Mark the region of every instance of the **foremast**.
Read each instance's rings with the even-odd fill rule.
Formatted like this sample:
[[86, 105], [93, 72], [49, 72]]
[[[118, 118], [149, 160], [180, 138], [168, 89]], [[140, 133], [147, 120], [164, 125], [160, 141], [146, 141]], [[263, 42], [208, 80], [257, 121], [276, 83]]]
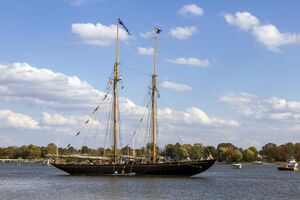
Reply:
[[118, 116], [117, 117], [118, 111], [117, 113], [118, 105], [117, 107], [118, 101], [118, 96], [117, 98], [118, 90], [118, 59], [119, 41], [119, 34], [120, 18], [118, 18], [117, 21], [116, 41], [116, 50], [114, 70], [113, 92], [113, 162], [116, 163], [117, 161], [117, 139], [117, 130], [118, 126], [117, 122]]
[[154, 37], [154, 71], [152, 77], [152, 83], [151, 102], [151, 120], [152, 128], [151, 132], [152, 138], [152, 153], [151, 158], [152, 162], [156, 162], [157, 152], [156, 153], [157, 147], [156, 141], [157, 139], [157, 103], [157, 39], [158, 35], [161, 30], [157, 28], [155, 28]]

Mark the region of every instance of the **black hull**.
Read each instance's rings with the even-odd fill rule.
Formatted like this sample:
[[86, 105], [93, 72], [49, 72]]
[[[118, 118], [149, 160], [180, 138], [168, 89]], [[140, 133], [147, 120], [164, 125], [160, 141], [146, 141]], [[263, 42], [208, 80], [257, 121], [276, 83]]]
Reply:
[[201, 161], [196, 161], [169, 163], [147, 164], [128, 164], [106, 165], [91, 165], [69, 164], [51, 164], [61, 170], [71, 175], [88, 175], [92, 176], [111, 175], [133, 175], [131, 174], [140, 175], [156, 175], [160, 176], [164, 175], [169, 176], [173, 175], [178, 176], [192, 176], [200, 173], [210, 168], [215, 162], [215, 160], [205, 160]]

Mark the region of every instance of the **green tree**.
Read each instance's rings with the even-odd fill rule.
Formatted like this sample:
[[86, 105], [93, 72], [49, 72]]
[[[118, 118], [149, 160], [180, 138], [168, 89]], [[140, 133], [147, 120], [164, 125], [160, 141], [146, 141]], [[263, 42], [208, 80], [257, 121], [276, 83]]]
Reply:
[[288, 155], [290, 157], [294, 157], [295, 153], [295, 145], [293, 143], [289, 142], [290, 143], [286, 143], [285, 146], [285, 151]]
[[242, 154], [243, 154], [243, 160], [247, 162], [252, 162], [256, 160], [255, 154], [252, 149], [248, 148], [249, 149], [244, 150]]
[[86, 146], [82, 146], [81, 149], [81, 154], [90, 154], [91, 150], [91, 149]]
[[35, 145], [31, 144], [27, 147], [27, 158], [30, 159], [39, 159], [41, 156], [41, 148]]
[[217, 158], [218, 151], [217, 150], [214, 146], [207, 146], [206, 149], [208, 153], [210, 153], [213, 158]]
[[193, 145], [191, 149], [190, 158], [194, 160], [199, 160], [204, 158], [205, 157], [204, 152], [204, 146], [201, 144], [196, 144], [194, 145]]
[[252, 146], [247, 149], [251, 150], [254, 154], [255, 158], [256, 161], [258, 158], [258, 153], [259, 153], [257, 149], [255, 148], [257, 147]]
[[0, 158], [4, 158], [5, 154], [5, 152], [4, 148], [1, 148], [0, 146]]
[[176, 143], [175, 146], [176, 156], [176, 160], [180, 161], [181, 160], [187, 159], [188, 157], [188, 153], [185, 147], [181, 145], [178, 143]]
[[167, 144], [169, 145], [166, 145], [164, 151], [164, 155], [171, 158], [171, 159], [175, 159], [176, 158], [176, 154], [175, 145], [171, 144]]
[[281, 145], [277, 147], [277, 154], [276, 161], [286, 161], [290, 156], [287, 152], [287, 150], [286, 145]]
[[53, 143], [49, 143], [46, 148], [46, 153], [49, 154], [56, 154], [57, 148], [57, 146]]
[[295, 143], [295, 150], [294, 148], [295, 154], [295, 159], [298, 161], [300, 161], [300, 143]]
[[243, 157], [243, 156], [240, 150], [239, 149], [235, 149], [234, 151], [233, 149], [234, 153], [231, 159], [233, 162], [237, 162], [242, 161]]
[[241, 160], [242, 158], [242, 154], [238, 148], [232, 144], [230, 143], [222, 143], [220, 144], [219, 144], [217, 149], [218, 151], [218, 156], [217, 156], [219, 161], [222, 162], [236, 162]]
[[167, 156], [174, 160], [180, 161], [181, 160], [187, 159], [188, 155], [187, 148], [186, 150], [185, 146], [178, 143], [174, 144], [176, 145], [170, 144], [166, 145], [164, 152], [165, 156]]
[[261, 151], [261, 155], [264, 155], [268, 160], [272, 162], [272, 161], [276, 161], [280, 160], [278, 159], [279, 157], [278, 152], [277, 145], [272, 143], [268, 143], [263, 146]]
[[218, 147], [218, 149], [217, 158], [219, 162], [224, 162], [228, 161], [228, 153], [227, 153], [229, 149], [228, 147]]
[[16, 147], [14, 146], [10, 146], [5, 149], [4, 157], [9, 159], [13, 159], [16, 152]]

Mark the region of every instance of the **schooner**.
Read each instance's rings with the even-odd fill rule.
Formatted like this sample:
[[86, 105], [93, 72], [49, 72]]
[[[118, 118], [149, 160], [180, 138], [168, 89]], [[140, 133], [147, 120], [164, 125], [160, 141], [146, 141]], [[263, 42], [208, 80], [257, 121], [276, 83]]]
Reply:
[[[118, 17], [116, 32], [115, 62], [113, 72], [113, 104], [112, 108], [113, 120], [113, 152], [112, 157], [95, 157], [93, 158], [102, 162], [80, 163], [81, 162], [75, 163], [60, 162], [58, 158], [51, 164], [59, 169], [64, 171], [71, 175], [171, 175], [192, 176], [200, 173], [210, 168], [215, 163], [215, 159], [210, 156], [206, 159], [202, 160], [195, 160], [177, 161], [162, 159], [157, 156], [157, 98], [158, 94], [157, 87], [157, 42], [158, 36], [161, 30], [159, 28], [155, 28], [154, 35], [154, 64], [151, 85], [151, 151], [151, 155], [149, 159], [143, 159], [133, 156], [129, 158], [119, 156], [118, 153], [118, 98], [118, 83], [120, 79], [119, 74], [119, 65], [118, 61], [119, 47], [119, 31], [120, 25], [130, 34], [128, 30]], [[61, 156], [67, 159], [68, 156]], [[92, 160], [93, 156], [88, 158]]]

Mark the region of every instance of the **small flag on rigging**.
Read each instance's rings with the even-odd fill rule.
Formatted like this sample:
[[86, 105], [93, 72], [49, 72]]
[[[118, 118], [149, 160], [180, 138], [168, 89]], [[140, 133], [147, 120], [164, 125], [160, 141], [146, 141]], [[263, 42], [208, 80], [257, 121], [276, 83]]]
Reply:
[[81, 131], [77, 132], [76, 136], [77, 136], [81, 133], [79, 132]]
[[127, 28], [120, 19], [120, 17], [118, 20], [120, 25], [122, 25], [122, 26], [126, 31], [130, 36], [131, 34]]
[[87, 124], [88, 124], [89, 120], [89, 119], [84, 123]]
[[93, 114], [99, 109], [99, 105], [98, 105], [93, 112]]

